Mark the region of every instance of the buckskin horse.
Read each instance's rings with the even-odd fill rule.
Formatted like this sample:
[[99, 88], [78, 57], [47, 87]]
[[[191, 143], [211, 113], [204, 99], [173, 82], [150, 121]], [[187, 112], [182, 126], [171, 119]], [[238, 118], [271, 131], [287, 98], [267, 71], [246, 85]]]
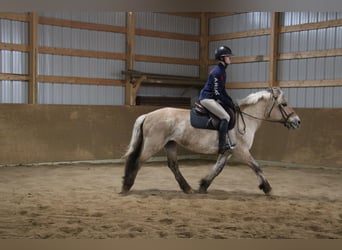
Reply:
[[[217, 154], [218, 150], [218, 132], [214, 130], [200, 129], [193, 127], [190, 122], [190, 110], [186, 109], [172, 108], [162, 108], [152, 112], [139, 116], [134, 123], [131, 140], [124, 158], [126, 159], [122, 188], [120, 193], [125, 194], [130, 190], [133, 185], [138, 172], [143, 162], [144, 162], [159, 151], [164, 148], [167, 156], [168, 167], [171, 169], [181, 189], [186, 193], [192, 193], [194, 192], [180, 171], [178, 166], [177, 157], [177, 143], [190, 151], [203, 154]], [[228, 150], [223, 154], [219, 154], [216, 162], [209, 174], [200, 180], [199, 193], [205, 193], [215, 177], [219, 175], [228, 160], [233, 156], [242, 163], [247, 164], [254, 172], [258, 178], [259, 182], [259, 188], [267, 195], [271, 194], [271, 186], [264, 175], [259, 165], [252, 156], [250, 152], [256, 131], [260, 126], [263, 121], [273, 122], [282, 124], [286, 127], [295, 129], [299, 128], [301, 122], [299, 117], [288, 103], [281, 88], [270, 88], [249, 95], [237, 103], [236, 122], [234, 129], [236, 134], [237, 145], [233, 150]]]

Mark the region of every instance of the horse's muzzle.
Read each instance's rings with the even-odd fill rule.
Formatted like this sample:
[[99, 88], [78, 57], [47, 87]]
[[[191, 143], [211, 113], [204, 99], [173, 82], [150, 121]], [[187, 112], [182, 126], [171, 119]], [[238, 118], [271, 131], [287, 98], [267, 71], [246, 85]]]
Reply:
[[288, 128], [296, 129], [300, 128], [301, 122], [300, 118], [298, 116], [294, 116], [290, 118], [289, 118], [285, 125]]

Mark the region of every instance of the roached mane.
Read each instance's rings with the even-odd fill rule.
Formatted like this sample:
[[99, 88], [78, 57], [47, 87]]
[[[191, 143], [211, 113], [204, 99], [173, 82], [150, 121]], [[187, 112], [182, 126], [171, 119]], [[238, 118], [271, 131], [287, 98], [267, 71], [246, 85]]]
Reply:
[[242, 106], [256, 104], [259, 100], [264, 99], [269, 99], [271, 97], [271, 93], [269, 91], [265, 90], [261, 91], [258, 92], [254, 93], [253, 93], [242, 99], [238, 101], [239, 106]]

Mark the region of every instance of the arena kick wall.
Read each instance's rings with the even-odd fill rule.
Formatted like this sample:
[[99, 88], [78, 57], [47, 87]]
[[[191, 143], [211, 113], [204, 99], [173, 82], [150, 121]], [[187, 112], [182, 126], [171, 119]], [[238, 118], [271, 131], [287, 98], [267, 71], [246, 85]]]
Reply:
[[[156, 109], [156, 107], [140, 106], [86, 106], [64, 105], [38, 105], [2, 104], [0, 108], [0, 165], [11, 165], [54, 162], [109, 160], [120, 160], [125, 151], [130, 139], [132, 127], [135, 120], [139, 115]], [[295, 109], [302, 120], [302, 127], [298, 130], [288, 130], [281, 125], [264, 123], [256, 135], [255, 141], [251, 152], [257, 160], [273, 161], [313, 166], [335, 167], [342, 168], [342, 142], [341, 137], [342, 109], [299, 109]], [[194, 154], [181, 149], [179, 153], [183, 158]], [[163, 156], [162, 151], [158, 156]]]

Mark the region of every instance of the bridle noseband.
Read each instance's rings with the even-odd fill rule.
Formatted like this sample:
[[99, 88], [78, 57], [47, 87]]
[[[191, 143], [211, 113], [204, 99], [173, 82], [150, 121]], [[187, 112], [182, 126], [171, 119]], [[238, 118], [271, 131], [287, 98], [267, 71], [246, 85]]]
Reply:
[[[241, 134], [245, 134], [246, 130], [246, 124], [243, 115], [259, 120], [270, 122], [281, 123], [288, 128], [292, 127], [291, 126], [289, 122], [290, 117], [295, 113], [294, 111], [290, 112], [286, 112], [286, 104], [279, 103], [277, 99], [278, 99], [279, 95], [278, 95], [274, 92], [275, 88], [269, 88], [268, 91], [272, 94], [272, 98], [269, 100], [273, 102], [271, 107], [268, 112], [266, 107], [265, 111], [264, 118], [260, 118], [252, 115], [242, 111], [241, 110], [237, 105], [236, 110], [238, 115], [240, 114], [244, 125], [243, 132], [242, 132], [238, 129]], [[271, 120], [269, 119], [273, 110], [276, 105], [279, 109], [283, 119], [279, 120]], [[237, 123], [239, 123], [239, 119], [237, 119]], [[271, 105], [267, 105], [267, 107], [269, 106]]]

